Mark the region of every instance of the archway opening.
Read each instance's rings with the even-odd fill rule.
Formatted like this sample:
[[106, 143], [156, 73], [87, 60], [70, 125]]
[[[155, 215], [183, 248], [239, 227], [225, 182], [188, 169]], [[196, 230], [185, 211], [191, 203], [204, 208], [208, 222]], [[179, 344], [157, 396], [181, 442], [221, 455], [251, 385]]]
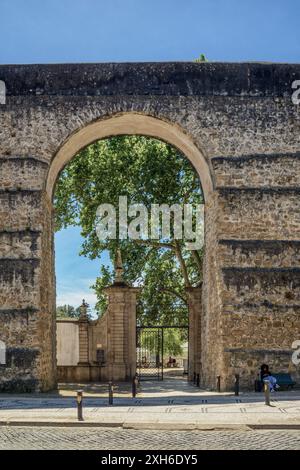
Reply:
[[[94, 285], [97, 300], [87, 331], [88, 344], [86, 354], [87, 362], [96, 364], [102, 361], [102, 378], [108, 378], [103, 372], [104, 364], [109, 362], [109, 354], [103, 345], [109, 339], [99, 336], [99, 329], [105, 330], [104, 323], [101, 319], [105, 314], [109, 293], [105, 290], [114, 284], [113, 277], [117, 266], [113, 266], [118, 250], [122, 252], [125, 285], [144, 290], [137, 303], [137, 326], [177, 326], [176, 332], [167, 331], [168, 345], [166, 362], [170, 369], [180, 361], [172, 357], [172, 350], [186, 349], [192, 334], [194, 345], [200, 343], [195, 335], [195, 326], [199, 337], [201, 328], [195, 322], [195, 297], [192, 292], [194, 287], [199, 292], [202, 278], [203, 246], [192, 249], [185, 246], [187, 239], [180, 241], [174, 232], [176, 215], [171, 207], [171, 221], [169, 237], [163, 236], [150, 240], [142, 234], [138, 239], [128, 241], [120, 236], [118, 227], [115, 239], [104, 242], [98, 239], [95, 223], [98, 204], [117, 204], [117, 198], [126, 196], [130, 205], [144, 205], [147, 211], [153, 205], [163, 206], [181, 205], [182, 216], [187, 215], [184, 205], [201, 204], [210, 195], [211, 185], [205, 161], [200, 153], [184, 133], [161, 121], [158, 127], [155, 119], [135, 115], [129, 119], [130, 126], [124, 129], [124, 115], [111, 119], [112, 128], [103, 131], [101, 124], [107, 126], [107, 121], [90, 124], [94, 130], [84, 129], [70, 138], [55, 156], [48, 175], [47, 188], [48, 194], [54, 197], [57, 227], [81, 226], [83, 237], [83, 254], [98, 261], [102, 252], [107, 251], [110, 255], [110, 263], [95, 280]], [[58, 320], [59, 326], [58, 354], [60, 362], [63, 356], [64, 342], [67, 337], [71, 338], [67, 350], [72, 351], [73, 373], [79, 363], [81, 368], [86, 365], [80, 356], [80, 340], [74, 340], [74, 335], [78, 337], [79, 326], [75, 329], [76, 321], [82, 312], [77, 305], [66, 306], [57, 305], [57, 312], [66, 318]], [[192, 333], [177, 328], [190, 323], [188, 317], [192, 307], [194, 315]], [[204, 181], [205, 191], [201, 186], [195, 166], [205, 169]], [[196, 363], [189, 350], [190, 376], [195, 375]], [[147, 131], [147, 135], [136, 132], [136, 125], [145, 130], [149, 122], [157, 127]], [[177, 146], [168, 144], [166, 128], [174, 136]], [[75, 377], [70, 371], [63, 375], [61, 366], [65, 364], [59, 363], [60, 378]], [[138, 365], [136, 358], [135, 365], [125, 377], [130, 378]], [[129, 233], [132, 228], [132, 214], [129, 207]], [[182, 358], [180, 365], [185, 373], [188, 369]], [[130, 339], [124, 337], [122, 345], [123, 351]], [[183, 146], [189, 154], [189, 158], [178, 149]], [[141, 219], [135, 226], [137, 232], [141, 232]], [[190, 228], [195, 233], [195, 213]], [[135, 215], [141, 215], [142, 207], [136, 207]], [[163, 134], [164, 140], [158, 139], [156, 134]], [[101, 379], [98, 371], [92, 378]], [[95, 126], [102, 131], [95, 134]], [[198, 293], [198, 306], [202, 303]], [[77, 138], [82, 131], [84, 138]], [[186, 226], [182, 218], [181, 228]], [[117, 128], [115, 119], [120, 121]], [[79, 152], [72, 155], [77, 147]], [[117, 209], [117, 219], [121, 212]], [[147, 224], [152, 220], [150, 215]], [[76, 377], [84, 378], [84, 374]]]

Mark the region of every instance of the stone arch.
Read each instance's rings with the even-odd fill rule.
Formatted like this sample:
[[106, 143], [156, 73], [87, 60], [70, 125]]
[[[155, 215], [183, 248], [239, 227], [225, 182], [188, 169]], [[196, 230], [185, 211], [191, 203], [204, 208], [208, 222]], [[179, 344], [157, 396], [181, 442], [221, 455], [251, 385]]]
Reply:
[[213, 189], [213, 185], [209, 167], [207, 162], [203, 154], [194, 143], [189, 135], [184, 132], [179, 126], [161, 119], [146, 115], [131, 112], [112, 116], [108, 118], [95, 121], [87, 125], [71, 134], [58, 150], [51, 163], [47, 177], [46, 187], [46, 191], [51, 200], [57, 178], [60, 172], [64, 167], [81, 149], [98, 140], [112, 136], [121, 135], [143, 135], [160, 139], [172, 145], [182, 152], [188, 159], [197, 171], [201, 184], [205, 201], [208, 201]]
[[[116, 114], [106, 118], [98, 119], [87, 124], [69, 135], [69, 136], [56, 152], [51, 162], [47, 176], [46, 185], [46, 191], [48, 202], [52, 200], [56, 182], [60, 172], [72, 159], [79, 151], [96, 141], [118, 135], [142, 135], [156, 138], [168, 143], [176, 148], [186, 157], [197, 172], [202, 189], [205, 202], [206, 204], [212, 199], [213, 185], [209, 167], [206, 159], [203, 154], [195, 144], [190, 136], [177, 124], [162, 119], [139, 113], [129, 112], [120, 114]], [[200, 354], [200, 342], [196, 338], [200, 339], [200, 320], [196, 322], [195, 317], [200, 316], [201, 304], [201, 292], [202, 288], [190, 288], [188, 294], [189, 316], [189, 323], [193, 325], [194, 329], [193, 334], [189, 336], [189, 350], [190, 358], [193, 358]], [[196, 360], [190, 359], [189, 375], [190, 379], [194, 372], [200, 373], [199, 365], [196, 367]], [[133, 341], [135, 345], [135, 335], [132, 335]]]

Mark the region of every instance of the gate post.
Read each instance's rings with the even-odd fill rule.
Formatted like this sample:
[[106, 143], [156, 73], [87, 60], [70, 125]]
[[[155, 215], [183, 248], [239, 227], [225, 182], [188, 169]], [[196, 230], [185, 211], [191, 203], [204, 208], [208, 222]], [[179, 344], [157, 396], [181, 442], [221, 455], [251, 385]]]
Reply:
[[123, 278], [123, 268], [120, 250], [118, 250], [115, 266], [115, 279], [113, 284], [103, 290], [108, 295], [107, 338], [107, 365], [109, 373], [109, 379], [115, 381], [130, 380], [136, 375], [136, 306], [137, 296], [141, 289], [127, 285]]
[[87, 311], [88, 304], [86, 304], [84, 298], [80, 307], [80, 314], [78, 322], [79, 328], [79, 365], [85, 365], [89, 364], [89, 331], [88, 333], [89, 322], [88, 318]]
[[89, 340], [89, 320], [87, 312], [88, 305], [83, 298], [82, 304], [80, 307], [80, 315], [78, 321], [79, 346], [79, 360], [78, 365], [80, 368], [80, 375], [83, 380], [89, 382], [90, 380], [90, 375]]

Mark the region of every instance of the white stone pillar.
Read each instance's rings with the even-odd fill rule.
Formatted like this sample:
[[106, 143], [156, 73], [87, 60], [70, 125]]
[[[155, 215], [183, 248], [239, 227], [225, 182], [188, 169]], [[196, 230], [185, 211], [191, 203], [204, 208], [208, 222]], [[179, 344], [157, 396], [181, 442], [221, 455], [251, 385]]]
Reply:
[[83, 302], [80, 308], [80, 316], [78, 321], [79, 339], [79, 359], [78, 366], [86, 366], [90, 364], [89, 357], [89, 321], [87, 313], [87, 308], [88, 306], [83, 299]]

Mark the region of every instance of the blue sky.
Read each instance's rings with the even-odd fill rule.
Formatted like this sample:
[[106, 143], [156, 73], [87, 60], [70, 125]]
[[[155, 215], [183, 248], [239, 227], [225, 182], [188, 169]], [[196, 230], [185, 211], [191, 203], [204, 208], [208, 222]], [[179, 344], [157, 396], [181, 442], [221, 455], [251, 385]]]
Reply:
[[[300, 0], [126, 0], [0, 0], [0, 63], [114, 62], [121, 61], [190, 61], [203, 53], [212, 61], [257, 61], [300, 62]], [[83, 296], [93, 305], [95, 298], [89, 288], [99, 271], [100, 263], [108, 261], [107, 257], [93, 262], [78, 256], [81, 241], [79, 228], [71, 228], [56, 235], [56, 262], [58, 303], [70, 303], [77, 306]]]
[[299, 32], [300, 0], [46, 0], [0, 0], [0, 63], [20, 63], [98, 61], [145, 61], [192, 60], [202, 52], [211, 60], [228, 61], [261, 60], [299, 62], [300, 51]]
[[97, 300], [94, 291], [89, 287], [94, 284], [95, 279], [99, 274], [100, 267], [102, 263], [109, 265], [111, 261], [105, 252], [100, 260], [91, 260], [78, 254], [81, 248], [81, 244], [83, 240], [81, 236], [79, 227], [71, 227], [57, 233], [55, 237], [55, 250], [57, 293], [57, 305], [69, 304], [78, 307], [84, 298], [92, 308]]

